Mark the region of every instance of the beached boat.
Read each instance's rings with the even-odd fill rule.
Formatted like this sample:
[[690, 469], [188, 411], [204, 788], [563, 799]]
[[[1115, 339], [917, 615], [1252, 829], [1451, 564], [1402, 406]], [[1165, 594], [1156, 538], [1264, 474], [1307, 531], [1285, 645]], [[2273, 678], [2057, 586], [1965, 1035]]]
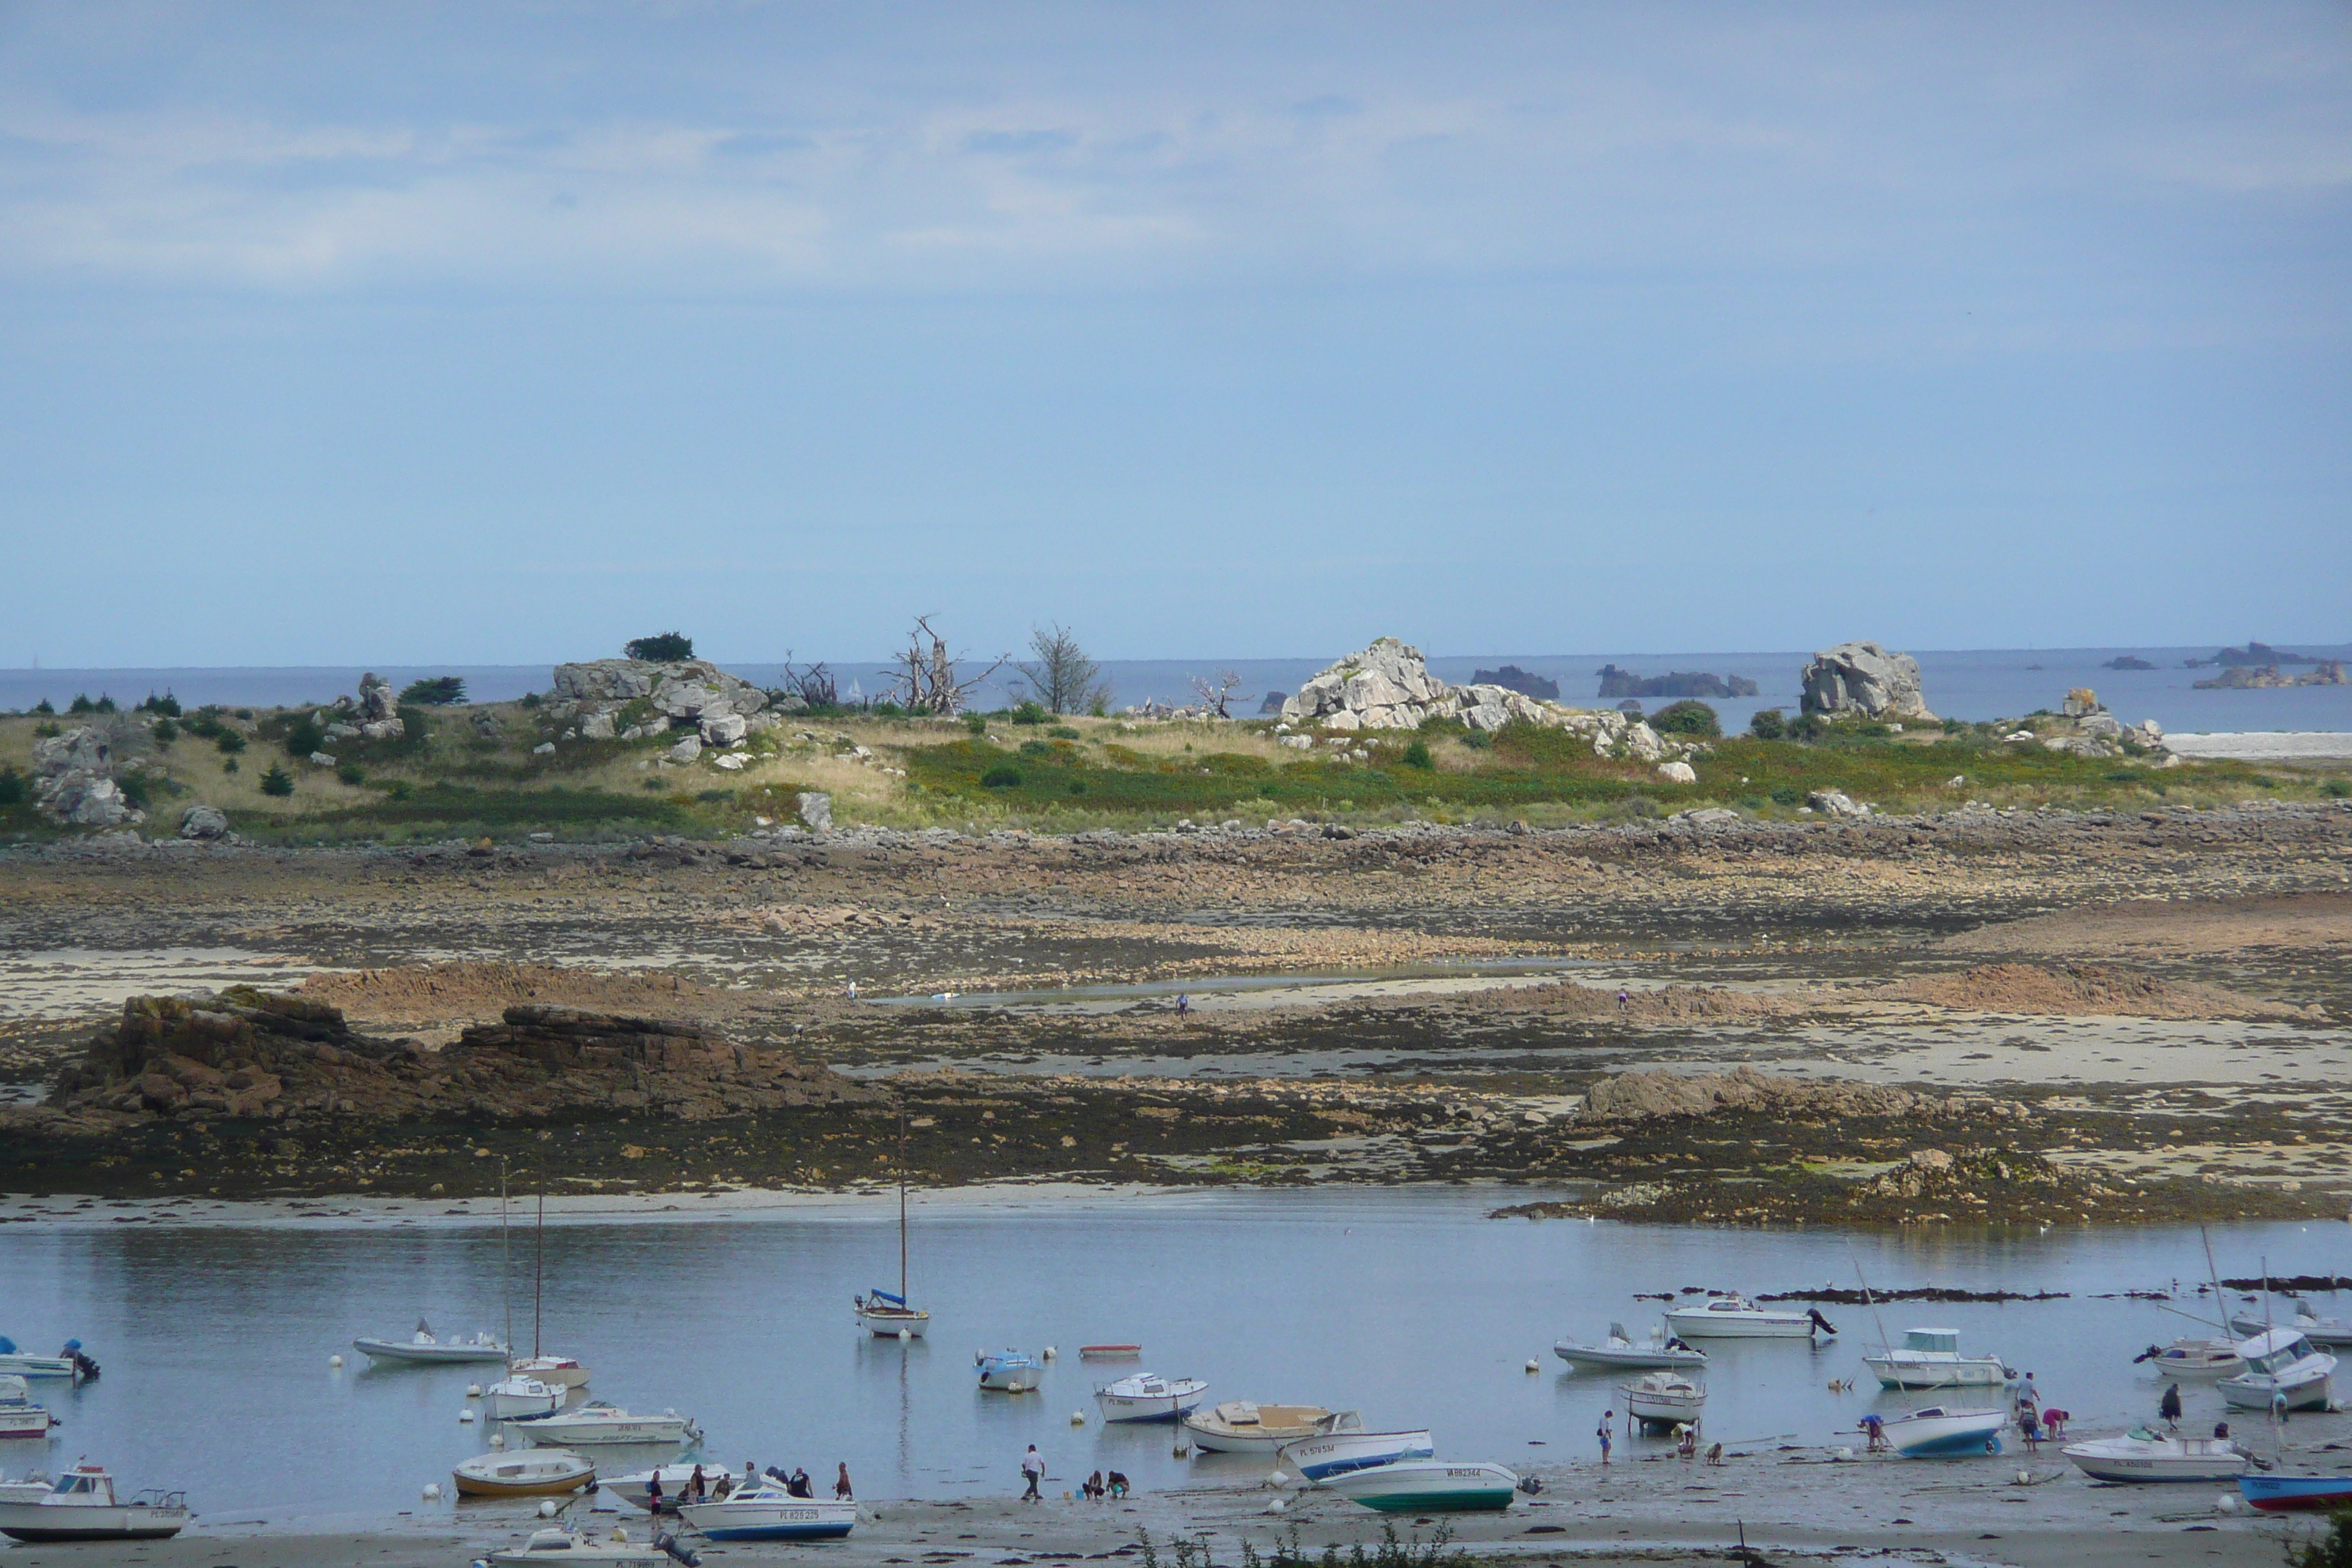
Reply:
[[0, 1534], [26, 1542], [166, 1539], [178, 1534], [193, 1518], [182, 1491], [142, 1490], [127, 1501], [119, 1500], [111, 1476], [100, 1466], [79, 1462], [37, 1495], [23, 1495], [31, 1489], [11, 1489], [11, 1496], [0, 1500]]
[[1091, 1360], [1125, 1360], [1140, 1358], [1143, 1347], [1139, 1343], [1099, 1343], [1080, 1346], [1081, 1359]]
[[2134, 1359], [2135, 1364], [2147, 1364], [2159, 1377], [2205, 1379], [2234, 1375], [2244, 1371], [2244, 1361], [2238, 1352], [2236, 1341], [2204, 1338], [2180, 1338], [2167, 1346], [2151, 1345]]
[[1933, 1405], [1883, 1423], [1885, 1436], [1895, 1452], [1908, 1458], [1958, 1458], [2000, 1452], [1999, 1434], [2008, 1418], [2004, 1410], [1949, 1411]]
[[2321, 1314], [2307, 1299], [2297, 1297], [2289, 1299], [2284, 1313], [2268, 1317], [2247, 1311], [2231, 1314], [2231, 1328], [2251, 1338], [2276, 1329], [2294, 1329], [2317, 1345], [2328, 1347], [2352, 1347], [2352, 1319]]
[[551, 1528], [534, 1531], [521, 1546], [491, 1551], [486, 1560], [496, 1568], [534, 1567], [555, 1563], [603, 1564], [606, 1568], [675, 1568], [675, 1563], [656, 1541], [631, 1542], [625, 1527], [616, 1523], [608, 1534], [600, 1536], [583, 1529]]
[[1878, 1354], [1864, 1356], [1864, 1362], [1885, 1389], [1909, 1390], [1956, 1388], [2002, 1387], [2017, 1376], [1998, 1355], [1965, 1356], [1959, 1352], [1958, 1330], [1937, 1328], [1915, 1328], [1907, 1331], [1904, 1347], [1885, 1347]]
[[1607, 1339], [1598, 1346], [1562, 1339], [1555, 1342], [1554, 1354], [1576, 1366], [1621, 1370], [1680, 1369], [1705, 1367], [1706, 1353], [1654, 1326], [1645, 1342], [1633, 1341], [1622, 1323], [1612, 1321]]
[[984, 1390], [1012, 1393], [1034, 1391], [1042, 1383], [1043, 1366], [1036, 1359], [1013, 1348], [996, 1352], [975, 1352], [979, 1387]]
[[2237, 1407], [2268, 1411], [2282, 1400], [2286, 1410], [2324, 1409], [2331, 1402], [2336, 1357], [2316, 1349], [2298, 1330], [2278, 1328], [2242, 1342], [2237, 1348], [2247, 1370], [2217, 1384], [2226, 1402]]
[[1706, 1387], [1675, 1372], [1653, 1372], [1621, 1386], [1620, 1393], [1630, 1416], [1644, 1424], [1671, 1426], [1696, 1422], [1703, 1412], [1706, 1398]]
[[1208, 1385], [1202, 1379], [1167, 1379], [1146, 1372], [1096, 1386], [1095, 1397], [1106, 1423], [1177, 1422], [1198, 1407]]
[[1196, 1411], [1183, 1419], [1183, 1426], [1202, 1451], [1276, 1454], [1286, 1444], [1318, 1436], [1343, 1432], [1361, 1432], [1362, 1425], [1358, 1412], [1333, 1412], [1322, 1407], [1263, 1404], [1247, 1401], [1231, 1401], [1219, 1404], [1206, 1413]]
[[1759, 1308], [1737, 1294], [1728, 1294], [1666, 1312], [1664, 1317], [1675, 1334], [1687, 1341], [1706, 1338], [1811, 1338], [1817, 1335], [1834, 1336], [1837, 1331], [1817, 1310], [1810, 1308], [1801, 1312]]
[[510, 1361], [508, 1367], [510, 1373], [533, 1378], [551, 1387], [568, 1389], [586, 1386], [591, 1378], [591, 1371], [574, 1358], [550, 1354], [536, 1354]]
[[19, 1374], [0, 1375], [0, 1439], [31, 1439], [46, 1437], [56, 1424], [54, 1417], [47, 1408], [31, 1400], [26, 1381]]
[[579, 1454], [550, 1447], [520, 1452], [489, 1452], [461, 1462], [452, 1470], [457, 1490], [461, 1496], [497, 1497], [561, 1495], [577, 1491], [594, 1479], [594, 1464]]
[[[702, 1471], [707, 1489], [714, 1487], [730, 1472], [709, 1462], [683, 1461], [659, 1466], [618, 1478], [600, 1479], [599, 1490], [648, 1512], [676, 1513], [679, 1499], [686, 1494], [697, 1468]], [[651, 1508], [650, 1480], [658, 1476], [662, 1489], [662, 1503], [658, 1511]], [[730, 1477], [732, 1485], [745, 1485], [744, 1477]], [[754, 1479], [751, 1484], [762, 1484]]]
[[2352, 1509], [2352, 1476], [2321, 1477], [2239, 1476], [2237, 1484], [2247, 1504], [2262, 1511]]
[[2227, 1438], [2183, 1436], [2138, 1426], [2122, 1436], [2070, 1445], [2062, 1449], [2065, 1457], [2091, 1479], [2115, 1482], [2174, 1482], [2226, 1481], [2247, 1472], [2250, 1458]]
[[34, 1378], [68, 1378], [77, 1381], [98, 1377], [100, 1367], [84, 1352], [79, 1340], [68, 1340], [59, 1354], [53, 1357], [30, 1354], [21, 1352], [14, 1341], [0, 1335], [0, 1374]]
[[451, 1339], [445, 1342], [435, 1337], [427, 1322], [421, 1319], [414, 1334], [406, 1341], [362, 1338], [352, 1341], [354, 1349], [373, 1362], [415, 1364], [436, 1364], [491, 1362], [504, 1363], [509, 1358], [509, 1347], [484, 1331], [467, 1340]]
[[737, 1492], [724, 1500], [686, 1505], [677, 1510], [686, 1522], [713, 1541], [780, 1541], [836, 1539], [847, 1536], [856, 1521], [856, 1506], [853, 1500], [828, 1500], [794, 1497], [780, 1485], [764, 1485], [757, 1489]]
[[1494, 1511], [1508, 1509], [1519, 1481], [1515, 1473], [1496, 1464], [1448, 1462], [1431, 1458], [1405, 1460], [1337, 1476], [1321, 1483], [1328, 1489], [1368, 1508], [1385, 1512]]
[[507, 1420], [550, 1414], [562, 1408], [569, 1391], [562, 1386], [552, 1386], [533, 1376], [511, 1375], [488, 1385], [484, 1394], [484, 1403], [492, 1420]]
[[658, 1415], [638, 1415], [604, 1402], [593, 1401], [578, 1407], [543, 1415], [524, 1416], [509, 1422], [508, 1427], [535, 1447], [551, 1448], [576, 1445], [637, 1444], [677, 1444], [702, 1435], [689, 1418], [667, 1411]]
[[1278, 1458], [1290, 1464], [1310, 1481], [1320, 1484], [1343, 1474], [1434, 1456], [1431, 1432], [1424, 1429], [1406, 1432], [1338, 1433], [1291, 1442], [1278, 1449]]

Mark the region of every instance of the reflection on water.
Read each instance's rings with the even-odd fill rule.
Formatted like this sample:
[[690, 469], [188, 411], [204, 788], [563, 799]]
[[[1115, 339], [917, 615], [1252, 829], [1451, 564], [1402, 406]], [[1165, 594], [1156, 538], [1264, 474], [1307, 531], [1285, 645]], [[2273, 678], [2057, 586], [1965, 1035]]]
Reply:
[[[1486, 1221], [1492, 1192], [1208, 1194], [1133, 1200], [916, 1206], [913, 1294], [935, 1314], [929, 1341], [873, 1341], [853, 1328], [848, 1297], [896, 1276], [895, 1205], [882, 1198], [868, 1215], [556, 1226], [547, 1234], [546, 1346], [593, 1367], [593, 1395], [640, 1410], [677, 1409], [701, 1423], [714, 1465], [801, 1464], [821, 1479], [845, 1458], [863, 1497], [1017, 1491], [1019, 1455], [1035, 1441], [1064, 1488], [1093, 1468], [1121, 1468], [1147, 1488], [1190, 1476], [1249, 1479], [1266, 1467], [1248, 1456], [1173, 1459], [1166, 1427], [1102, 1427], [1090, 1402], [1092, 1384], [1120, 1373], [1080, 1363], [1081, 1342], [1139, 1340], [1148, 1370], [1208, 1378], [1211, 1395], [1360, 1408], [1368, 1426], [1432, 1426], [1443, 1455], [1501, 1459], [1582, 1457], [1619, 1379], [1565, 1373], [1551, 1342], [1655, 1321], [1659, 1307], [1632, 1294], [1698, 1284], [1759, 1291], [1853, 1279], [1848, 1241], [1832, 1236]], [[485, 1426], [458, 1424], [466, 1387], [495, 1368], [370, 1369], [349, 1347], [354, 1334], [404, 1335], [422, 1313], [443, 1333], [499, 1326], [503, 1315], [496, 1227], [155, 1230], [12, 1226], [0, 1234], [0, 1332], [43, 1349], [79, 1334], [107, 1368], [98, 1384], [43, 1391], [68, 1424], [53, 1445], [0, 1445], [0, 1470], [92, 1456], [134, 1485], [184, 1485], [209, 1520], [270, 1520], [415, 1510], [418, 1489], [484, 1447]], [[1888, 1332], [1931, 1322], [1958, 1328], [1966, 1348], [2000, 1352], [2085, 1429], [2153, 1413], [2158, 1389], [2129, 1363], [2135, 1351], [2195, 1329], [2164, 1304], [2090, 1296], [2192, 1281], [2205, 1271], [2196, 1231], [1873, 1235], [1850, 1244], [1874, 1283], [2072, 1290], [2063, 1302], [1885, 1308]], [[1790, 1341], [1722, 1345], [1707, 1373], [1709, 1436], [1823, 1441], [1900, 1398], [1831, 1392], [1878, 1332], [1867, 1310], [1832, 1307], [1843, 1338], [1825, 1350]], [[2285, 1224], [2215, 1232], [2221, 1269], [2352, 1273], [2352, 1226]], [[1041, 1393], [1010, 1397], [975, 1390], [974, 1349], [1058, 1347]], [[529, 1247], [514, 1247], [519, 1338], [529, 1341]], [[2218, 1396], [2190, 1390], [2191, 1418], [2218, 1416]], [[658, 1456], [614, 1451], [602, 1457], [608, 1474]]]

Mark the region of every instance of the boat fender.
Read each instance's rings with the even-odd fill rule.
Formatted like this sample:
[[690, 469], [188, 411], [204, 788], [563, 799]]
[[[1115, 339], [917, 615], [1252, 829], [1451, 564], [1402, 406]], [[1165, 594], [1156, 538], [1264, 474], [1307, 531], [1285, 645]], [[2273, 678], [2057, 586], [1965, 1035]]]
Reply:
[[550, 1519], [554, 1518], [558, 1510], [556, 1503], [551, 1499], [541, 1500], [537, 1510], [538, 1518]]
[[1083, 1410], [1074, 1410], [1070, 1416], [1070, 1424], [1075, 1426], [1084, 1426], [1087, 1418]]
[[441, 1488], [437, 1482], [430, 1482], [424, 1486], [421, 1493], [422, 1500], [436, 1501], [441, 1498]]
[[903, 1342], [910, 1342], [912, 1337], [911, 1332], [908, 1329], [902, 1327], [897, 1332], [897, 1338]]
[[476, 1384], [468, 1384], [465, 1395], [469, 1399], [478, 1399], [483, 1397], [483, 1390], [482, 1385]]
[[1540, 1372], [1540, 1364], [1538, 1361], [1532, 1359], [1526, 1362], [1524, 1368], [1525, 1372], [1529, 1374], [1535, 1374]]
[[470, 1408], [461, 1408], [457, 1417], [459, 1424], [473, 1424], [476, 1419], [476, 1412]]
[[344, 1364], [343, 1358], [339, 1354], [330, 1356], [329, 1364], [331, 1368], [339, 1369]]
[[504, 1433], [493, 1432], [488, 1440], [488, 1446], [494, 1450], [503, 1450], [508, 1444]]

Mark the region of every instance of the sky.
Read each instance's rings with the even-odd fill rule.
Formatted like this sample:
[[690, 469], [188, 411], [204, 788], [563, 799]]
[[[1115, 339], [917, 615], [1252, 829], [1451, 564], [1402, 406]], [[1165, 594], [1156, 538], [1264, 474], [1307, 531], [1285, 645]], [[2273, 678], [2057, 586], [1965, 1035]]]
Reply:
[[530, 662], [614, 653], [626, 637], [679, 628], [719, 658], [882, 658], [919, 614], [987, 656], [1059, 622], [1103, 658], [1308, 657], [1398, 634], [1434, 653], [1812, 647], [1859, 637], [1924, 648], [2344, 642], [2352, 625], [2352, 8], [2340, 4], [0, 4], [0, 666]]

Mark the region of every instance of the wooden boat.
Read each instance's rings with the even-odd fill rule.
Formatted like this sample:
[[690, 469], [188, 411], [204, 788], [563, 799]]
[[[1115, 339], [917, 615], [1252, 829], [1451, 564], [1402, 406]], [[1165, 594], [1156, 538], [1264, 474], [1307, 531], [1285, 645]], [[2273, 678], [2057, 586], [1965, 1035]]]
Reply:
[[167, 1539], [179, 1533], [193, 1518], [182, 1491], [142, 1491], [127, 1501], [119, 1500], [111, 1477], [101, 1466], [79, 1462], [42, 1492], [27, 1497], [30, 1488], [12, 1488], [5, 1500], [0, 1500], [0, 1533], [20, 1542], [37, 1542]]
[[1431, 1431], [1425, 1430], [1372, 1433], [1338, 1433], [1286, 1443], [1278, 1452], [1278, 1458], [1290, 1464], [1310, 1481], [1318, 1484], [1356, 1470], [1381, 1467], [1406, 1460], [1432, 1458], [1433, 1451]]
[[1999, 1356], [1964, 1356], [1959, 1352], [1958, 1330], [1937, 1328], [1915, 1328], [1907, 1331], [1904, 1347], [1885, 1347], [1879, 1354], [1864, 1356], [1864, 1361], [1884, 1388], [1893, 1390], [2003, 1387], [2016, 1376]]
[[1601, 1344], [1590, 1345], [1562, 1338], [1554, 1346], [1556, 1355], [1575, 1366], [1622, 1370], [1704, 1368], [1707, 1362], [1706, 1353], [1654, 1327], [1647, 1342], [1633, 1342], [1621, 1322], [1611, 1322], [1609, 1337]]
[[352, 1341], [354, 1349], [373, 1362], [401, 1364], [436, 1364], [493, 1362], [503, 1363], [509, 1359], [509, 1347], [486, 1332], [478, 1332], [469, 1340], [437, 1340], [426, 1321], [421, 1319], [410, 1340], [399, 1341], [362, 1338]]
[[1361, 1420], [1357, 1412], [1333, 1412], [1322, 1407], [1263, 1405], [1248, 1401], [1232, 1401], [1219, 1404], [1207, 1413], [1196, 1412], [1184, 1417], [1183, 1426], [1192, 1436], [1196, 1447], [1203, 1451], [1262, 1453], [1271, 1458], [1288, 1443], [1331, 1433], [1362, 1431]]
[[605, 1568], [675, 1568], [674, 1562], [656, 1539], [642, 1542], [631, 1541], [625, 1527], [615, 1523], [609, 1535], [600, 1537], [589, 1531], [557, 1528], [535, 1530], [522, 1545], [490, 1552], [486, 1560], [497, 1568], [541, 1568], [556, 1563], [602, 1564]]
[[1208, 1385], [1202, 1379], [1167, 1379], [1146, 1372], [1097, 1386], [1094, 1395], [1107, 1423], [1175, 1423], [1199, 1406]]
[[2268, 1410], [2282, 1401], [2286, 1410], [2325, 1409], [2333, 1399], [2332, 1378], [2337, 1359], [2316, 1349], [2298, 1329], [2274, 1329], [2241, 1343], [2237, 1348], [2247, 1370], [2216, 1384], [2228, 1404], [2242, 1408]]
[[1518, 1476], [1501, 1466], [1483, 1463], [1464, 1464], [1430, 1458], [1405, 1460], [1339, 1475], [1321, 1483], [1325, 1488], [1363, 1506], [1383, 1512], [1499, 1511], [1508, 1508], [1518, 1487]]
[[2321, 1477], [2239, 1476], [2237, 1484], [2247, 1504], [2262, 1511], [2287, 1511], [2311, 1510], [2331, 1510], [2352, 1508], [2352, 1476]]
[[1728, 1294], [1664, 1313], [1665, 1322], [1684, 1340], [1708, 1338], [1811, 1338], [1817, 1335], [1835, 1336], [1836, 1330], [1815, 1308], [1795, 1312], [1757, 1307], [1738, 1294]]
[[518, 1452], [490, 1452], [461, 1462], [452, 1470], [457, 1490], [461, 1496], [500, 1497], [562, 1495], [580, 1490], [594, 1479], [594, 1464], [581, 1455], [556, 1448], [539, 1448]]
[[19, 1374], [0, 1375], [0, 1439], [34, 1439], [46, 1437], [55, 1424], [55, 1418], [46, 1407], [31, 1400], [26, 1380]]
[[2247, 1456], [2226, 1438], [2181, 1436], [2138, 1426], [2122, 1436], [2070, 1445], [2062, 1449], [2065, 1457], [2091, 1479], [2114, 1482], [2198, 1482], [2226, 1481], [2245, 1474], [2251, 1463]]
[[677, 1510], [682, 1520], [713, 1541], [780, 1541], [836, 1539], [849, 1535], [856, 1521], [856, 1507], [852, 1500], [824, 1500], [793, 1496], [783, 1488], [773, 1484], [735, 1493], [724, 1500], [686, 1505]]
[[1646, 1425], [1675, 1426], [1696, 1422], [1704, 1410], [1707, 1394], [1704, 1385], [1673, 1371], [1652, 1372], [1622, 1386], [1619, 1391], [1631, 1417]]

